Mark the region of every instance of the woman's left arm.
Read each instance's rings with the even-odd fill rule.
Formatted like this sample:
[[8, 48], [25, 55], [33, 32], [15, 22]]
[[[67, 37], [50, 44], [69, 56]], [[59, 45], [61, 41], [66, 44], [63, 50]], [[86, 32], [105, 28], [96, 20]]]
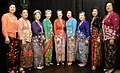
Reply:
[[113, 30], [112, 36], [114, 37], [111, 38], [115, 39], [116, 39], [116, 38], [119, 33], [119, 21], [120, 23], [119, 15], [115, 13], [112, 18], [113, 28], [114, 32]]
[[89, 22], [86, 22], [85, 28], [86, 32], [86, 36], [89, 41], [90, 38], [90, 27]]

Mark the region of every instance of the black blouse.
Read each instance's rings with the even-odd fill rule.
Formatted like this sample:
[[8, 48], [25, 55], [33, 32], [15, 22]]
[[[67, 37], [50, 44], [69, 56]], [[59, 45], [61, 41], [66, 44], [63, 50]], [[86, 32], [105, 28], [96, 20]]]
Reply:
[[97, 28], [99, 32], [102, 28], [102, 21], [100, 17], [95, 17], [97, 18], [93, 21], [92, 26], [92, 28]]

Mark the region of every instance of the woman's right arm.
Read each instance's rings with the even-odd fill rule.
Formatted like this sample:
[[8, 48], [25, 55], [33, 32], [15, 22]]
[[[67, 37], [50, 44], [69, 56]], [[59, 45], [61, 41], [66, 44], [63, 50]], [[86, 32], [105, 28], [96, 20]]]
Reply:
[[10, 43], [10, 42], [7, 31], [7, 20], [6, 16], [3, 15], [1, 21], [2, 19], [2, 32], [5, 38], [5, 43]]

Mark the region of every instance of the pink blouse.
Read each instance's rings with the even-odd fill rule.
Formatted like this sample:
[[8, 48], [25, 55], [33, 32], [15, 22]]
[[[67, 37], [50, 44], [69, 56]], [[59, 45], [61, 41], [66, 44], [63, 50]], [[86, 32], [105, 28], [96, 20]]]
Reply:
[[18, 30], [19, 30], [20, 39], [27, 42], [31, 42], [32, 37], [31, 24], [29, 20], [26, 20], [22, 18], [21, 17], [18, 21], [19, 26]]

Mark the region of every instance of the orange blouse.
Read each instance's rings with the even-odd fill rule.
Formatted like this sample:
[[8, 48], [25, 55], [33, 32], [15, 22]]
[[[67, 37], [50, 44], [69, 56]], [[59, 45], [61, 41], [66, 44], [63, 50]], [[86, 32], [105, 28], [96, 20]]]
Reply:
[[56, 19], [54, 22], [54, 35], [56, 36], [60, 34], [63, 34], [65, 38], [65, 33], [64, 29], [65, 25], [65, 20], [61, 19], [61, 22], [60, 19]]
[[15, 39], [16, 35], [16, 32], [18, 32], [18, 24], [17, 17], [15, 16], [11, 17], [13, 16], [9, 13], [7, 13], [3, 15], [1, 19], [2, 21], [2, 32], [4, 36], [4, 37], [9, 36], [10, 37], [14, 37]]

